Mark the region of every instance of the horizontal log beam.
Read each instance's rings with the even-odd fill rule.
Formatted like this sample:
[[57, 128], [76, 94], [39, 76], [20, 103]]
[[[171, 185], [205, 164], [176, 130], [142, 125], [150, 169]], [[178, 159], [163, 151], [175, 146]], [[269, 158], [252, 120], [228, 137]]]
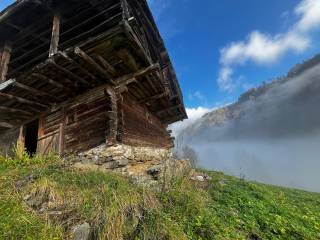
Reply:
[[112, 76], [106, 71], [94, 60], [87, 54], [79, 48], [77, 46], [74, 50], [74, 53], [81, 59], [86, 63], [92, 68], [97, 71], [100, 75], [109, 81], [114, 85], [115, 84], [112, 79]]
[[109, 74], [113, 77], [117, 75], [117, 71], [115, 69], [106, 59], [99, 55], [97, 55], [96, 58], [100, 64], [100, 65], [104, 67]]
[[0, 127], [6, 128], [10, 128], [8, 129], [13, 128], [15, 127], [11, 124], [4, 122], [0, 122]]
[[67, 91], [68, 92], [72, 92], [72, 90], [71, 89], [56, 81], [50, 78], [45, 75], [38, 73], [33, 73], [32, 76], [33, 76], [52, 85], [56, 87]]
[[22, 114], [30, 116], [32, 116], [32, 113], [24, 110], [14, 108], [8, 107], [6, 107], [0, 106], [0, 111], [14, 113]]
[[17, 102], [29, 105], [33, 105], [40, 106], [40, 107], [49, 109], [50, 107], [46, 105], [30, 100], [23, 98], [12, 95], [11, 94], [3, 93], [0, 92], [0, 96], [3, 97], [17, 101]]
[[149, 74], [154, 71], [160, 68], [159, 64], [154, 64], [144, 69], [138, 70], [137, 72], [125, 75], [113, 80], [116, 84], [117, 85], [122, 85], [127, 82], [127, 81], [131, 79], [135, 79], [142, 76]]
[[94, 81], [97, 81], [97, 79], [94, 75], [89, 72], [79, 64], [71, 58], [66, 54], [63, 52], [58, 52], [56, 55], [61, 57], [65, 59], [67, 61], [73, 66], [74, 66], [82, 72], [82, 74], [83, 74], [89, 77]]
[[26, 85], [22, 84], [18, 82], [14, 82], [14, 84], [12, 84], [19, 88], [25, 90], [38, 96], [48, 97], [52, 99], [53, 99], [58, 102], [59, 100], [59, 99], [52, 95], [48, 93], [41, 91], [37, 89], [35, 89]]
[[165, 109], [161, 110], [155, 113], [158, 115], [163, 114], [161, 113], [165, 113], [172, 110], [175, 110], [181, 107], [183, 105], [179, 104], [178, 105], [172, 106]]
[[4, 90], [9, 87], [12, 86], [15, 81], [14, 79], [9, 79], [11, 80], [8, 80], [2, 83], [0, 83], [0, 91]]
[[66, 75], [67, 77], [79, 82], [80, 82], [85, 85], [90, 85], [87, 81], [80, 77], [63, 67], [57, 64], [53, 61], [49, 61], [49, 65], [51, 65], [57, 69], [59, 71]]
[[144, 103], [160, 99], [165, 97], [169, 95], [166, 93], [162, 93], [160, 94], [159, 94], [143, 99], [138, 102], [140, 103]]

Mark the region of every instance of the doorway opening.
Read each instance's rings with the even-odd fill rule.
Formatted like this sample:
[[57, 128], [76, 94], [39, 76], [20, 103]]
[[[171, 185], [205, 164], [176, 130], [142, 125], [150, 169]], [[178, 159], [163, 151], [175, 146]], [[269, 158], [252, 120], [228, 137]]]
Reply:
[[25, 138], [25, 148], [27, 152], [31, 155], [35, 154], [37, 151], [38, 133], [39, 124], [39, 120], [36, 120], [26, 125]]

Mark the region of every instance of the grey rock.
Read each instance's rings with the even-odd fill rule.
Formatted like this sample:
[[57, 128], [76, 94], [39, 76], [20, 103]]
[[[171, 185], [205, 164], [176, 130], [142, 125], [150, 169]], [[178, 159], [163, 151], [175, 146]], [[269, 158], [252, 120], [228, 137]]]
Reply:
[[72, 239], [77, 240], [89, 240], [90, 236], [91, 229], [90, 225], [86, 222], [80, 225], [75, 227], [73, 233], [74, 231], [74, 238]]
[[102, 157], [96, 156], [95, 159], [95, 164], [100, 165], [100, 166], [104, 164], [105, 163], [114, 161], [115, 160], [111, 157]]
[[103, 168], [108, 169], [114, 169], [118, 167], [118, 165], [116, 161], [110, 161], [112, 162], [107, 162], [102, 165]]
[[129, 164], [129, 160], [126, 158], [122, 158], [124, 157], [117, 159], [116, 158], [116, 162], [119, 167], [124, 167], [128, 165]]
[[29, 183], [31, 183], [35, 181], [38, 177], [32, 174], [28, 176], [24, 179], [17, 181], [15, 185], [16, 185], [16, 188], [20, 189], [27, 185]]
[[155, 165], [157, 166], [153, 166], [147, 170], [147, 173], [151, 175], [151, 176], [155, 176], [159, 175], [162, 170], [163, 166], [161, 165]]

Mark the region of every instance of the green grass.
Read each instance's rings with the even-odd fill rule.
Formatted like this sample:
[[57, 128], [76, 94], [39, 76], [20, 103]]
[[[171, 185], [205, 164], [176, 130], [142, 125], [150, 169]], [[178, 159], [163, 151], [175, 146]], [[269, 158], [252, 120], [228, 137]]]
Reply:
[[[50, 156], [45, 159], [38, 157], [31, 158], [23, 154], [13, 159], [0, 158], [0, 239], [70, 239], [72, 227], [85, 221], [91, 224], [93, 230], [92, 235], [93, 239], [126, 239], [130, 240], [177, 239], [285, 239], [320, 239], [320, 194], [288, 189], [248, 182], [219, 173], [213, 172], [208, 173], [212, 178], [208, 185], [202, 186], [194, 183], [186, 176], [175, 177], [168, 183], [170, 187], [153, 189], [136, 186], [130, 180], [116, 174], [90, 171], [76, 171], [66, 166], [56, 157]], [[64, 217], [55, 218], [27, 206], [23, 199], [28, 194], [37, 193], [43, 191], [49, 192], [52, 200], [47, 208], [64, 211]], [[32, 173], [34, 180], [21, 187], [16, 186], [17, 181], [24, 179]]]

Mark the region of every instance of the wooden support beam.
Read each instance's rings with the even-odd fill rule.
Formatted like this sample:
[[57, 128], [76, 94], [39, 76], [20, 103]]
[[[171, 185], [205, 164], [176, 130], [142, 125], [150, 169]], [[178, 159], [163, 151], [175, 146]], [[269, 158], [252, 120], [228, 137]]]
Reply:
[[9, 79], [11, 80], [8, 80], [2, 83], [0, 83], [0, 91], [2, 91], [11, 86], [12, 86], [15, 81], [14, 79]]
[[44, 75], [40, 73], [34, 73], [31, 75], [54, 86], [60, 89], [63, 89], [67, 91], [67, 92], [71, 92], [73, 91], [69, 88], [58, 82], [54, 80], [53, 80], [45, 75]]
[[106, 59], [99, 55], [97, 55], [96, 58], [98, 61], [99, 64], [100, 62], [100, 65], [104, 67], [109, 74], [113, 77], [115, 77], [117, 75], [117, 71], [115, 69]]
[[3, 97], [17, 101], [17, 102], [29, 105], [33, 105], [40, 106], [40, 107], [49, 109], [50, 107], [46, 105], [42, 104], [41, 103], [30, 100], [23, 98], [12, 95], [11, 94], [3, 93], [0, 92], [0, 96]]
[[11, 124], [4, 122], [0, 122], [0, 127], [6, 128], [10, 128], [8, 129], [13, 128], [15, 127]]
[[1, 56], [0, 63], [0, 83], [4, 82], [6, 80], [6, 76], [8, 71], [8, 68], [10, 60], [11, 53], [12, 49], [11, 44], [10, 42], [6, 42], [4, 45]]
[[165, 109], [161, 110], [155, 113], [158, 115], [159, 115], [168, 111], [177, 109], [181, 107], [181, 104], [177, 104], [179, 105], [172, 106]]
[[124, 80], [117, 84], [117, 86], [121, 88], [126, 86], [132, 83], [137, 83], [138, 82], [136, 78], [129, 78], [131, 79]]
[[61, 156], [64, 154], [65, 148], [65, 127], [67, 119], [67, 117], [66, 112], [64, 106], [62, 109], [62, 121], [59, 126], [59, 144], [58, 149], [60, 157]]
[[8, 107], [0, 106], [0, 111], [14, 113], [22, 114], [30, 116], [32, 116], [32, 113], [24, 110], [14, 108]]
[[73, 73], [67, 69], [57, 64], [53, 61], [49, 61], [49, 64], [56, 68], [59, 71], [66, 75], [67, 77], [72, 79], [83, 84], [88, 86], [90, 85], [87, 81]]
[[158, 69], [159, 69], [159, 64], [154, 64], [144, 69], [142, 69], [136, 72], [129, 74], [123, 76], [113, 80], [116, 84], [117, 85], [121, 85], [125, 83], [129, 80], [131, 79], [135, 79], [142, 76], [146, 75]]
[[117, 56], [121, 59], [123, 63], [131, 69], [131, 71], [135, 71], [139, 69], [139, 67], [131, 53], [127, 49], [123, 48], [124, 49], [120, 49], [117, 53]]
[[60, 15], [59, 13], [55, 13], [54, 15], [53, 22], [52, 35], [50, 47], [49, 53], [49, 57], [51, 57], [57, 53], [58, 51], [59, 40], [60, 34]]
[[119, 94], [125, 93], [129, 91], [127, 86], [122, 85], [120, 86], [115, 87], [115, 91], [118, 95]]
[[111, 86], [107, 86], [105, 92], [105, 94], [110, 104], [110, 110], [108, 113], [109, 122], [108, 123], [108, 130], [106, 138], [106, 142], [108, 146], [111, 146], [115, 144], [117, 140], [118, 128], [118, 116], [117, 99], [116, 94], [114, 90]]
[[38, 96], [47, 97], [48, 97], [58, 102], [60, 100], [54, 96], [50, 94], [28, 86], [17, 82], [16, 82], [12, 85], [14, 85], [19, 88], [25, 90]]
[[162, 93], [160, 94], [159, 94], [143, 99], [138, 102], [140, 103], [144, 103], [160, 99], [165, 97], [169, 95], [166, 93]]
[[96, 77], [92, 74], [89, 72], [79, 64], [71, 58], [66, 54], [63, 52], [58, 52], [57, 55], [63, 58], [67, 61], [73, 66], [74, 66], [79, 69], [82, 73], [82, 74], [87, 76], [93, 80], [94, 81], [98, 81]]
[[74, 50], [74, 53], [81, 59], [86, 63], [92, 68], [97, 71], [100, 75], [109, 81], [114, 85], [116, 83], [112, 80], [112, 76], [106, 71], [94, 60], [88, 55], [83, 51], [79, 48], [77, 46]]

